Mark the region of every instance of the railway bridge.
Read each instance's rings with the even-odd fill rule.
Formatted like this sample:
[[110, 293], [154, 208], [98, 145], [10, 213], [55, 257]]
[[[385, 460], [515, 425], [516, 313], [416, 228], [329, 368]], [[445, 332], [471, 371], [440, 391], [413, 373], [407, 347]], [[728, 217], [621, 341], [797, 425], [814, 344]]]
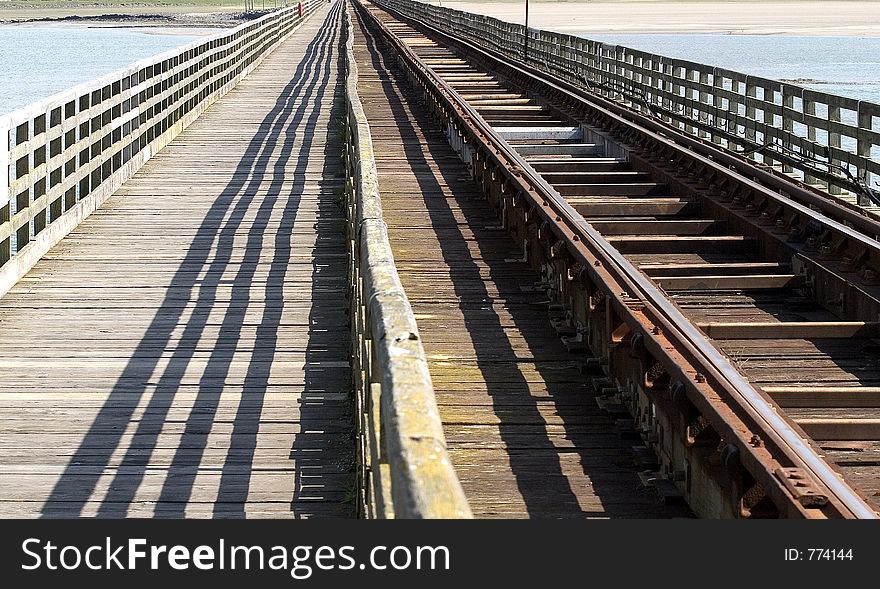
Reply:
[[310, 0], [139, 63], [0, 118], [0, 353], [0, 517], [733, 518], [876, 518], [880, 500], [880, 200], [880, 106], [716, 68], [513, 24], [411, 0]]

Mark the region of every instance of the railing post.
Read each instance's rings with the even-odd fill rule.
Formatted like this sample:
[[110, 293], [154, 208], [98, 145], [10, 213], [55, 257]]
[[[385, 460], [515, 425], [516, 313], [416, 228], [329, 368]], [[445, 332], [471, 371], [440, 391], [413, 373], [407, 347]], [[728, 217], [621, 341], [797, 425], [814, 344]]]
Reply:
[[[856, 154], [860, 157], [870, 161], [874, 144], [871, 137], [874, 114], [877, 110], [875, 106], [863, 101], [859, 103], [857, 114], [857, 121]], [[869, 188], [877, 188], [872, 185], [873, 176], [866, 168], [859, 171], [859, 179], [865, 183]], [[859, 205], [864, 206], [872, 204], [869, 198], [865, 195], [859, 195]]]
[[[12, 138], [12, 128], [7, 124], [0, 124], [0, 137], [2, 137], [0, 144], [0, 225], [9, 221], [12, 211], [12, 195], [10, 189], [10, 179], [12, 172], [9, 154]], [[12, 242], [15, 236], [11, 236], [0, 240], [0, 265], [5, 264], [10, 258], [12, 254]]]
[[[783, 85], [782, 90], [782, 126], [784, 133], [783, 140], [783, 144], [787, 147], [791, 148], [791, 136], [794, 135], [794, 123], [792, 117], [795, 107], [795, 96], [788, 85]], [[791, 165], [783, 163], [783, 173], [791, 174], [795, 171]]]
[[[840, 133], [833, 129], [833, 123], [837, 123], [841, 122], [841, 110], [839, 106], [833, 103], [832, 105], [830, 99], [827, 104], [827, 119], [829, 123], [827, 127], [828, 145], [831, 148], [841, 148], [841, 137]], [[829, 194], [838, 195], [842, 193], [840, 187], [833, 183], [829, 183], [828, 190]], [[842, 165], [844, 164], [829, 151], [831, 165]]]

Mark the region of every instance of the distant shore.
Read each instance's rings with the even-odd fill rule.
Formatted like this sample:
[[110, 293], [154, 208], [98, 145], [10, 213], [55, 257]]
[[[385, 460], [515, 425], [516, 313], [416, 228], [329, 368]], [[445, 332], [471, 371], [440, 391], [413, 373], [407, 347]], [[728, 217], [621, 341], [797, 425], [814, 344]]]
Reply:
[[[531, 0], [530, 23], [532, 27], [579, 34], [598, 33], [706, 33], [764, 35], [814, 35], [880, 37], [880, 0]], [[0, 0], [0, 25], [102, 26], [209, 29], [233, 27], [263, 14], [284, 4], [283, 0], [255, 1], [256, 11], [243, 13], [244, 2], [226, 0], [166, 0], [162, 3], [119, 0], [95, 0], [88, 2], [55, 0], [39, 1]], [[428, 3], [494, 16], [510, 22], [523, 23], [524, 0], [421, 0]]]
[[0, 0], [0, 25], [117, 27], [209, 29], [233, 27], [263, 15], [284, 3], [271, 0], [265, 4], [266, 10], [262, 10], [263, 2], [256, 0], [257, 11], [244, 12], [244, 2], [233, 4], [229, 2], [214, 4], [209, 2], [181, 1], [177, 3], [162, 2], [124, 3], [113, 0], [82, 3], [72, 2], [25, 2]]
[[[567, 33], [641, 33], [660, 34], [705, 33], [767, 35], [810, 35], [880, 37], [880, 1], [838, 0], [790, 0], [786, 1], [748, 0], [713, 1], [709, 0], [578, 0], [558, 1], [530, 0], [530, 26]], [[423, 0], [431, 5], [441, 2], [443, 6], [492, 16], [510, 22], [523, 23], [524, 1]]]

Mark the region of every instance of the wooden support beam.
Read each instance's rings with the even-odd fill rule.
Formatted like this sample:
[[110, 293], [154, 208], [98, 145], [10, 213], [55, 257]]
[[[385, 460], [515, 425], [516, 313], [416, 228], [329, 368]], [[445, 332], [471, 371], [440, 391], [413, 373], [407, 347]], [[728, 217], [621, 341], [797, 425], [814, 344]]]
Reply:
[[513, 104], [511, 105], [473, 105], [474, 109], [479, 112], [487, 111], [488, 112], [500, 111], [507, 112], [514, 112], [520, 114], [528, 112], [540, 113], [545, 111], [544, 107], [539, 105], [530, 105], [526, 104], [522, 105]]
[[772, 397], [780, 407], [787, 408], [803, 407], [820, 408], [871, 407], [880, 409], [880, 387], [867, 387], [857, 386], [845, 387], [823, 386], [766, 386], [761, 389]]
[[625, 171], [630, 168], [628, 162], [620, 159], [607, 157], [578, 157], [562, 156], [558, 157], [550, 156], [531, 156], [524, 159], [537, 171], [543, 175], [547, 172], [571, 172], [594, 171]]
[[693, 202], [687, 199], [678, 197], [660, 198], [629, 198], [623, 197], [615, 198], [611, 197], [602, 199], [573, 197], [566, 199], [576, 210], [588, 219], [605, 216], [616, 217], [627, 215], [642, 216], [662, 216], [679, 214], [694, 206]]
[[843, 419], [829, 418], [804, 418], [795, 420], [812, 439], [819, 440], [880, 440], [880, 419], [867, 418], [863, 419], [855, 419], [847, 418]]
[[542, 171], [541, 176], [551, 184], [563, 186], [584, 184], [589, 185], [600, 183], [650, 183], [650, 174], [645, 172], [626, 170], [599, 170], [587, 168], [577, 171]]
[[772, 262], [731, 262], [727, 263], [650, 263], [640, 264], [639, 268], [647, 275], [653, 277], [676, 276], [685, 276], [710, 272], [717, 275], [756, 274], [767, 272], [772, 272], [778, 274], [786, 273], [789, 269], [789, 265]]
[[[555, 183], [554, 187], [560, 195], [567, 196], [660, 196], [666, 191], [666, 185], [653, 182], [634, 182], [604, 183], [600, 182], [596, 183]], [[547, 149], [544, 151], [552, 152], [553, 148], [561, 147], [556, 145], [538, 146]], [[522, 146], [517, 146], [517, 150], [522, 152]]]
[[[535, 140], [564, 140], [571, 141], [583, 139], [583, 132], [581, 127], [562, 124], [550, 126], [530, 126], [525, 128], [516, 126], [500, 126], [496, 127], [496, 131], [507, 141]], [[524, 100], [529, 101], [526, 97]]]
[[446, 83], [454, 88], [473, 88], [482, 90], [486, 88], [495, 88], [504, 89], [498, 81], [496, 80], [485, 77], [479, 77], [479, 78], [456, 80], [447, 80]]
[[573, 144], [527, 145], [512, 145], [522, 156], [547, 155], [578, 155], [582, 156], [589, 155], [597, 155], [601, 152], [599, 146], [595, 144], [583, 143], [571, 143]]
[[659, 277], [654, 280], [660, 287], [667, 291], [690, 290], [759, 290], [793, 288], [803, 287], [805, 278], [801, 275], [784, 274], [782, 275], [744, 275], [726, 276], [722, 275], [710, 276]]
[[737, 253], [747, 253], [753, 250], [755, 243], [754, 238], [736, 235], [719, 235], [715, 236], [687, 235], [683, 236], [675, 235], [616, 235], [606, 238], [623, 254], [638, 253], [720, 253], [724, 254]]
[[493, 99], [500, 96], [507, 97], [525, 98], [525, 95], [517, 93], [512, 93], [503, 88], [495, 91], [488, 91], [469, 93], [460, 93], [463, 99], [469, 101], [488, 99]]
[[880, 337], [880, 323], [858, 322], [713, 322], [697, 324], [712, 339], [830, 339], [873, 338]]
[[710, 219], [662, 219], [653, 218], [638, 220], [624, 219], [596, 220], [590, 223], [596, 230], [607, 235], [667, 235], [671, 234], [682, 235], [701, 235], [715, 228], [718, 222]]

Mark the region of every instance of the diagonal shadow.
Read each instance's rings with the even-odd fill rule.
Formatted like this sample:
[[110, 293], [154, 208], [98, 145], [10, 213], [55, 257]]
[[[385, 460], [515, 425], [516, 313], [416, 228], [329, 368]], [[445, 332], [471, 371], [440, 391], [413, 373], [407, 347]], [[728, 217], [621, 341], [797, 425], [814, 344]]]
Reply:
[[[246, 149], [229, 182], [209, 209], [170, 284], [160, 308], [121, 375], [43, 507], [43, 517], [51, 516], [53, 504], [64, 502], [66, 515], [80, 513], [120, 444], [137, 406], [149, 387], [148, 381], [169, 346], [174, 349], [138, 424], [134, 436], [99, 510], [100, 517], [124, 516], [145, 474], [173, 402], [204, 333], [212, 310], [227, 305], [222, 325], [199, 386], [195, 405], [187, 420], [185, 432], [171, 465], [178, 487], [179, 510], [173, 509], [164, 515], [180, 515], [192, 491], [193, 471], [203, 454], [204, 442], [240, 339], [240, 332], [248, 307], [248, 296], [260, 256], [262, 235], [272, 215], [291, 155], [294, 135], [313, 136], [304, 117], [312, 96], [326, 88], [329, 71], [326, 62], [332, 41], [336, 36], [340, 10], [338, 2], [327, 15], [319, 35], [310, 43], [301, 62]], [[281, 310], [280, 306], [261, 318], [262, 343], [269, 347], [264, 351], [256, 347], [249, 366], [265, 362], [267, 355], [274, 355], [274, 346]], [[284, 280], [290, 248], [289, 244], [275, 252], [266, 289], [266, 305], [278, 304], [277, 295]], [[255, 199], [261, 203], [250, 226], [241, 264], [235, 261], [235, 234], [239, 232]], [[292, 194], [283, 210], [278, 239], [289, 237], [299, 200]], [[238, 268], [228, 304], [217, 295], [228, 267]], [[242, 389], [242, 400], [251, 392], [263, 395], [268, 381], [255, 372]], [[189, 305], [179, 301], [191, 301], [196, 288], [197, 298], [176, 345], [171, 339]], [[264, 182], [280, 140], [282, 144], [268, 186]], [[167, 478], [162, 500], [169, 499]], [[305, 139], [299, 155], [308, 153]], [[294, 176], [305, 171], [296, 164]], [[314, 102], [317, 111], [320, 96]]]
[[[239, 346], [240, 335], [263, 245], [264, 237], [289, 171], [294, 186], [284, 202], [265, 288], [262, 315], [256, 330], [254, 347], [246, 369], [243, 394], [233, 424], [231, 451], [244, 451], [246, 464], [252, 461], [265, 392], [276, 357], [279, 325], [284, 306], [284, 287], [291, 254], [290, 238], [302, 196], [299, 184], [304, 182], [317, 121], [332, 72], [331, 54], [338, 24], [338, 8], [327, 17], [332, 19], [314, 42], [319, 48], [303, 80], [305, 87], [292, 92], [288, 102], [299, 105], [290, 115], [280, 119], [273, 129], [284, 129], [284, 140], [274, 164], [270, 182], [248, 230], [243, 262], [239, 265], [233, 281], [230, 308], [241, 307], [241, 312], [226, 311], [220, 333], [228, 333], [228, 346], [212, 350], [192, 409], [186, 421], [183, 436], [165, 478], [156, 512], [158, 517], [182, 517], [193, 490], [193, 486], [219, 405], [222, 392], [211, 386], [212, 381], [228, 375]], [[222, 504], [247, 500], [250, 475], [249, 464], [233, 466], [227, 459], [222, 472], [219, 494]], [[235, 238], [234, 234], [221, 232], [221, 241], [228, 240], [230, 251]], [[299, 152], [291, 158], [297, 138], [301, 140]], [[223, 507], [215, 502], [215, 516]]]
[[[336, 123], [328, 129], [324, 152], [323, 183], [332, 183], [335, 199], [322, 199], [318, 209], [317, 225], [327, 230], [317, 232], [310, 285], [311, 304], [309, 313], [308, 346], [305, 351], [305, 390], [300, 407], [301, 430], [294, 439], [290, 452], [294, 473], [293, 496], [289, 507], [296, 518], [320, 516], [355, 517], [354, 503], [349, 501], [350, 491], [355, 486], [354, 467], [352, 385], [351, 378], [348, 300], [341, 307], [337, 301], [348, 293], [348, 251], [346, 214], [343, 196], [345, 172], [340, 156], [344, 149], [342, 127], [345, 116], [345, 82], [343, 76], [338, 75], [329, 119]], [[337, 48], [337, 60], [341, 61], [346, 39], [340, 36]], [[345, 364], [322, 362], [328, 354], [333, 358], [346, 358]]]

